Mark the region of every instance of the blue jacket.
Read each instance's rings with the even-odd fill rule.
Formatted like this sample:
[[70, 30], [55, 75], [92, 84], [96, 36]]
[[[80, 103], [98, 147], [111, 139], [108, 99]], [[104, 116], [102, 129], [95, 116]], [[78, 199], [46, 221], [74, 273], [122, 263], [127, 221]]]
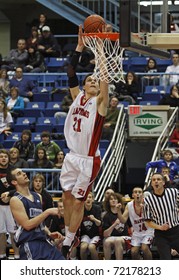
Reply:
[[162, 169], [162, 167], [169, 167], [170, 169], [170, 175], [169, 173], [170, 180], [174, 181], [173, 180], [176, 175], [178, 175], [178, 168], [177, 164], [173, 161], [172, 161], [169, 163], [168, 163], [164, 160], [157, 160], [159, 161], [148, 162], [146, 165], [146, 172], [148, 172], [149, 168], [157, 168], [157, 172], [160, 173], [161, 173]]
[[[25, 106], [24, 105], [24, 101], [23, 97], [18, 96], [15, 105], [14, 103], [14, 107], [10, 110], [12, 111], [23, 110]], [[11, 97], [7, 97], [6, 100], [6, 104], [8, 104], [8, 100], [9, 101]]]

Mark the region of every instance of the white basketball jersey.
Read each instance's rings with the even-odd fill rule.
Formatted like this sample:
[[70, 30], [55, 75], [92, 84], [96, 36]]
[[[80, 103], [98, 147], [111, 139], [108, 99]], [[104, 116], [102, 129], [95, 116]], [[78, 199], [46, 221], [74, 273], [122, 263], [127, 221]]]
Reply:
[[144, 234], [148, 235], [153, 234], [154, 230], [153, 229], [146, 226], [144, 222], [144, 218], [142, 212], [141, 215], [139, 215], [136, 213], [134, 205], [134, 201], [131, 201], [127, 204], [129, 212], [129, 216], [133, 229], [135, 233]]
[[68, 148], [73, 152], [81, 155], [88, 156], [100, 156], [99, 146], [99, 142], [101, 135], [104, 121], [104, 117], [100, 116], [97, 110], [97, 101], [96, 97], [92, 97], [87, 100], [84, 99], [85, 95], [82, 91], [75, 99], [70, 107], [65, 123], [64, 132]]

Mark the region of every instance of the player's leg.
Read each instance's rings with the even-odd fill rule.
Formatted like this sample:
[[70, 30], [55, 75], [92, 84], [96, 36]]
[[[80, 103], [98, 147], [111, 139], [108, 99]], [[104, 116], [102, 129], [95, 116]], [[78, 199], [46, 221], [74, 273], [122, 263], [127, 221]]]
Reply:
[[98, 252], [96, 246], [96, 244], [92, 243], [90, 243], [88, 248], [91, 256], [92, 261], [93, 260], [98, 260], [99, 259], [98, 256]]
[[133, 260], [139, 260], [140, 258], [140, 246], [132, 246], [131, 251], [131, 256]]
[[104, 238], [103, 246], [104, 256], [105, 260], [111, 260], [112, 249], [114, 246], [114, 241], [113, 237], [111, 237], [113, 238], [109, 237], [105, 239]]
[[87, 242], [88, 238], [87, 236], [82, 236], [81, 240], [80, 249], [80, 256], [81, 260], [87, 260], [88, 252], [88, 247], [89, 243]]
[[125, 245], [125, 241], [124, 241], [123, 237], [116, 237], [116, 238], [114, 242], [115, 252], [116, 260], [122, 260], [123, 258], [123, 254]]
[[150, 245], [146, 244], [142, 244], [141, 247], [141, 249], [143, 253], [143, 259], [146, 260], [152, 260], [152, 253], [150, 249]]
[[0, 233], [0, 259], [2, 259], [6, 258], [6, 244], [7, 246], [6, 234], [4, 233]]

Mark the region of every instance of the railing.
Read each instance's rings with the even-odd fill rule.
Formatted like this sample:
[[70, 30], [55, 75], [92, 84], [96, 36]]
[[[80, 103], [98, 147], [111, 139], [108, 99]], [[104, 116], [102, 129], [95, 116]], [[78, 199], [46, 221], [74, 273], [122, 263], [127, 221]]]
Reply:
[[124, 106], [122, 104], [121, 106], [118, 118], [112, 139], [104, 156], [102, 160], [101, 167], [101, 173], [96, 185], [94, 189], [95, 195], [95, 200], [100, 201], [101, 201], [104, 195], [104, 193], [107, 187], [111, 185], [113, 182], [117, 182], [121, 168], [125, 156], [127, 135], [125, 129], [126, 131], [126, 114], [124, 110]]
[[[168, 121], [163, 131], [157, 141], [154, 151], [151, 161], [155, 161], [160, 159], [161, 151], [165, 149], [166, 148], [169, 141], [169, 139], [175, 127], [178, 116], [178, 107], [174, 108], [173, 107], [173, 112]], [[145, 179], [144, 188], [145, 190], [150, 184], [150, 179], [152, 175], [152, 174], [156, 171], [151, 168], [148, 171], [148, 172]]]

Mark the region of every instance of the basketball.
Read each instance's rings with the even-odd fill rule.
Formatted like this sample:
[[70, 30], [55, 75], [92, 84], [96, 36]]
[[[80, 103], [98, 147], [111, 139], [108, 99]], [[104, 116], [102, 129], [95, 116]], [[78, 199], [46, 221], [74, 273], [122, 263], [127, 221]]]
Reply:
[[102, 26], [106, 25], [105, 24], [105, 22], [104, 18], [96, 14], [94, 14], [89, 16], [85, 19], [84, 24], [84, 29], [85, 33], [96, 33], [100, 31], [101, 33], [102, 31]]

